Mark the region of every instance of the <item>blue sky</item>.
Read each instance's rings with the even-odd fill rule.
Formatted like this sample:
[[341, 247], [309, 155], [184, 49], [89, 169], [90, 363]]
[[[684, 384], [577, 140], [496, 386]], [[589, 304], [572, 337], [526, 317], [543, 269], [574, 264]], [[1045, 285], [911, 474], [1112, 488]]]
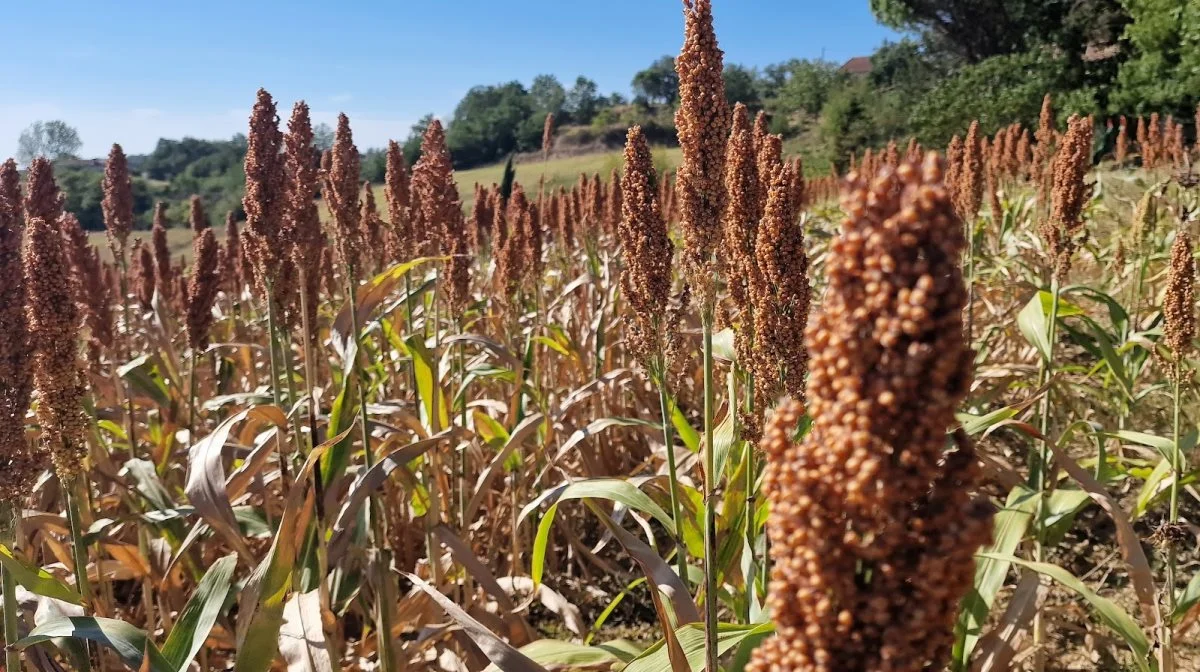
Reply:
[[[682, 40], [681, 0], [436, 0], [354, 1], [210, 0], [199, 2], [61, 0], [53, 4], [53, 18], [44, 2], [19, 2], [5, 8], [3, 40], [10, 62], [0, 75], [0, 156], [14, 152], [19, 131], [35, 120], [61, 118], [80, 130], [84, 156], [103, 155], [112, 142], [121, 142], [129, 153], [148, 152], [159, 137], [223, 138], [244, 130], [257, 87], [265, 87], [278, 99], [284, 118], [294, 100], [307, 99], [317, 121], [331, 122], [340, 110], [349, 114], [359, 147], [382, 146], [388, 138], [403, 139], [413, 121], [429, 111], [445, 119], [470, 86], [518, 79], [526, 84], [538, 73], [552, 73], [568, 84], [581, 73], [597, 81], [602, 92], [628, 92], [631, 76], [660, 55], [677, 53]], [[894, 34], [874, 21], [865, 0], [714, 0], [718, 36], [728, 61], [757, 67], [794, 57], [844, 59], [867, 53]]]

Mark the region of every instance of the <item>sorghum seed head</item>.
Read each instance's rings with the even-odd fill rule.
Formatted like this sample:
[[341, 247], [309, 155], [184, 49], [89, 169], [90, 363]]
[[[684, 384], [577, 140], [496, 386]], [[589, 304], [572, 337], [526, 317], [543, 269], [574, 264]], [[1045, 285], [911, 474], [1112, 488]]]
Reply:
[[24, 231], [19, 177], [15, 161], [9, 159], [0, 166], [0, 471], [6, 475], [0, 482], [0, 504], [16, 504], [30, 493], [37, 476], [44, 467], [45, 454], [32, 449], [25, 435], [25, 418], [31, 397], [33, 368], [31, 364], [32, 349], [25, 312], [26, 296], [21, 250]]
[[24, 207], [26, 221], [36, 218], [44, 219], [51, 226], [56, 226], [64, 207], [64, 196], [59, 190], [55, 180], [51, 162], [44, 157], [36, 157], [31, 163], [27, 171]]
[[414, 198], [418, 202], [423, 230], [415, 233], [423, 237], [420, 253], [427, 255], [452, 252], [453, 239], [461, 235], [463, 222], [461, 201], [454, 181], [452, 161], [441, 122], [435, 119], [426, 130], [422, 140], [421, 157], [413, 168], [411, 186]]
[[1177, 234], [1171, 249], [1170, 263], [1166, 290], [1163, 303], [1164, 322], [1163, 326], [1164, 340], [1178, 363], [1191, 350], [1196, 330], [1194, 293], [1195, 273], [1195, 265], [1190, 238], [1187, 233], [1181, 230]]
[[66, 480], [78, 473], [87, 454], [84, 440], [87, 424], [83, 411], [84, 388], [77, 358], [80, 318], [73, 294], [70, 261], [59, 227], [39, 217], [27, 218], [23, 255], [27, 296], [26, 311], [31, 342], [35, 344], [33, 360], [33, 380], [38, 399], [37, 411], [44, 444], [48, 447], [55, 467], [60, 477]]
[[723, 53], [719, 48], [714, 30], [711, 0], [685, 0], [685, 42], [675, 64], [679, 79], [680, 106], [675, 116], [682, 156], [677, 176], [680, 206], [679, 220], [684, 239], [683, 268], [693, 292], [701, 297], [702, 313], [711, 313], [715, 303], [714, 273], [716, 266], [713, 255], [721, 233], [721, 220], [725, 206], [724, 180], [726, 145], [729, 133], [730, 115], [723, 76]]
[[140, 306], [146, 311], [152, 310], [153, 298], [156, 287], [156, 276], [154, 259], [150, 248], [139, 240], [134, 243], [133, 261], [134, 290]]
[[385, 193], [389, 217], [389, 225], [386, 243], [388, 257], [395, 263], [406, 261], [413, 256], [412, 243], [413, 236], [410, 218], [410, 203], [411, 191], [408, 168], [401, 147], [397, 142], [390, 140], [387, 149], [385, 169]]
[[334, 224], [333, 228], [336, 248], [342, 264], [349, 273], [351, 268], [357, 274], [362, 248], [360, 221], [360, 155], [354, 143], [348, 117], [344, 114], [339, 114], [334, 144], [330, 153], [329, 167], [326, 172], [324, 193], [331, 212]]
[[846, 219], [828, 254], [829, 283], [821, 310], [805, 332], [812, 358], [808, 394], [813, 428], [799, 444], [791, 440], [804, 408], [797, 402], [786, 402], [776, 411], [761, 445], [768, 458], [763, 487], [772, 504], [768, 526], [773, 564], [769, 600], [778, 630], [754, 651], [748, 670], [850, 671], [939, 669], [950, 654], [959, 603], [974, 581], [974, 553], [991, 535], [991, 508], [974, 500], [981, 475], [969, 442], [946, 454], [946, 434], [969, 383], [972, 359], [961, 329], [966, 293], [958, 263], [966, 242], [943, 181], [940, 161], [932, 154], [921, 167], [907, 162], [871, 178], [849, 175], [842, 193]]
[[662, 217], [655, 182], [655, 175], [650, 150], [640, 126], [633, 126], [628, 132], [624, 156], [624, 178], [621, 183], [623, 212], [617, 233], [624, 259], [621, 281], [622, 294], [627, 300], [633, 315], [627, 340], [631, 352], [644, 363], [649, 363], [654, 356], [663, 356], [667, 334], [664, 329], [663, 310], [670, 298], [674, 246], [668, 237], [666, 224]]
[[197, 233], [193, 242], [193, 264], [187, 287], [187, 299], [185, 328], [188, 344], [194, 353], [198, 353], [207, 347], [209, 334], [213, 321], [212, 309], [219, 289], [218, 258], [219, 247], [214, 234], [210, 228], [204, 228]]
[[1054, 157], [1050, 178], [1052, 183], [1050, 217], [1039, 229], [1050, 253], [1056, 277], [1065, 279], [1071, 267], [1071, 261], [1083, 229], [1082, 212], [1088, 198], [1088, 186], [1085, 180], [1091, 166], [1092, 126], [1088, 119], [1073, 115], [1068, 122], [1067, 129], [1058, 151]]
[[126, 249], [127, 239], [133, 227], [133, 203], [132, 184], [125, 154], [119, 144], [113, 144], [106, 163], [102, 185], [103, 194], [102, 203], [103, 218], [114, 256], [122, 258]]

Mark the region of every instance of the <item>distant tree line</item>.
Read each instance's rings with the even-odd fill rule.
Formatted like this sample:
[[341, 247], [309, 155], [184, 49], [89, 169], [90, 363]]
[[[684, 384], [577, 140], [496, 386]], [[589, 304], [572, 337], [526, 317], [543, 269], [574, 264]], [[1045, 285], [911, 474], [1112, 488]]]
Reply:
[[[1108, 117], [1159, 112], [1189, 123], [1200, 100], [1200, 0], [867, 0], [879, 21], [903, 33], [903, 39], [877, 48], [865, 72], [820, 59], [794, 59], [756, 69], [729, 62], [724, 70], [728, 99], [768, 113], [771, 130], [789, 139], [788, 151], [805, 153], [809, 166], [844, 163], [851, 152], [914, 136], [928, 146], [942, 146], [977, 118], [988, 133], [1014, 121], [1035, 124], [1043, 94], [1053, 93], [1058, 111]], [[502, 161], [513, 153], [539, 151], [546, 114], [554, 114], [561, 133], [585, 143], [619, 141], [623, 127], [643, 124], [651, 138], [670, 141], [679, 86], [672, 56], [662, 56], [631, 77], [631, 99], [619, 93], [602, 94], [594, 80], [579, 75], [569, 87], [550, 74], [537, 75], [528, 85], [515, 81], [471, 88], [447, 120], [447, 139], [457, 169]], [[198, 193], [215, 217], [229, 210], [240, 211], [246, 141], [240, 134], [229, 140], [162, 139], [136, 170], [135, 195], [139, 224], [147, 226], [154, 200], [172, 202], [171, 218], [182, 224], [188, 196]], [[89, 229], [101, 228], [99, 170], [60, 160], [59, 178], [67, 193], [68, 205]], [[61, 120], [34, 123], [17, 140], [22, 163], [36, 155], [62, 160], [73, 158], [82, 144], [75, 130]], [[377, 184], [384, 179], [384, 154], [378, 148], [363, 153], [362, 177]], [[426, 115], [411, 127], [403, 147], [410, 165], [417, 160], [421, 137], [434, 115]], [[332, 146], [333, 131], [326, 123], [313, 128], [318, 148]]]

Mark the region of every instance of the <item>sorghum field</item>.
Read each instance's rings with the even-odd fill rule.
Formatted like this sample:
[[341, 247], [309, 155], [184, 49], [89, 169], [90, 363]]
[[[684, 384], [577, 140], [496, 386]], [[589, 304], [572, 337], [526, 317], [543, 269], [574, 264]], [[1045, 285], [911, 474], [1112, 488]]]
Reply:
[[[411, 170], [393, 142], [382, 190], [363, 189], [350, 118], [340, 117], [333, 149], [318, 157], [305, 102], [286, 110], [261, 89], [249, 115], [244, 222], [230, 217], [219, 240], [198, 198], [191, 202], [192, 252], [181, 259], [170, 250], [160, 218], [149, 244], [132, 238], [130, 178], [122, 148], [114, 145], [105, 169], [103, 211], [110, 250], [98, 251], [63, 205], [50, 162], [34, 159], [22, 176], [11, 159], [0, 172], [0, 433], [4, 628], [7, 670], [350, 670], [651, 671], [1200, 670], [1196, 468], [1195, 225], [1200, 193], [1181, 125], [1171, 118], [1060, 118], [1047, 95], [1037, 129], [1014, 124], [987, 138], [975, 123], [943, 150], [903, 141], [856, 158], [848, 174], [809, 175], [742, 106], [727, 107], [710, 0], [688, 1], [680, 56], [679, 169], [660, 171], [640, 127], [629, 128], [623, 162], [568, 187], [538, 179], [534, 163], [520, 183], [457, 189], [441, 124], [433, 122]], [[1093, 140], [1107, 126], [1118, 135], [1112, 152]], [[554, 118], [547, 118], [543, 146], [554, 145]]]

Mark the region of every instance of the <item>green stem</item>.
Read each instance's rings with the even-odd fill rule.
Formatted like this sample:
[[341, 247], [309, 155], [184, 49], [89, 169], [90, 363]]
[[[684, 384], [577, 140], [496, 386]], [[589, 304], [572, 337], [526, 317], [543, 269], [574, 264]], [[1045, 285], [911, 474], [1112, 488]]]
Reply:
[[[5, 647], [5, 669], [15, 672], [22, 670], [21, 658], [19, 652], [10, 646], [19, 640], [16, 588], [16, 582], [12, 573], [6, 569], [2, 570], [3, 591], [3, 620]], [[19, 512], [13, 509], [11, 505], [6, 503], [0, 509], [0, 526], [3, 526], [3, 544], [15, 553], [16, 541], [19, 536], [19, 527], [20, 521]]]
[[[280, 373], [276, 350], [277, 343], [276, 332], [276, 323], [277, 319], [275, 302], [273, 298], [273, 284], [269, 278], [266, 281], [266, 299], [268, 310], [268, 347], [270, 355], [271, 387], [273, 403], [278, 407], [282, 408], [282, 395], [279, 385]], [[286, 495], [289, 485], [289, 470], [283, 442], [276, 436], [276, 442], [282, 486]]]
[[196, 428], [195, 424], [197, 388], [196, 370], [198, 356], [194, 349], [189, 358], [189, 373], [188, 418], [188, 430], [189, 444], [193, 446], [196, 442]]
[[972, 223], [963, 222], [966, 229], [968, 246], [967, 259], [967, 310], [967, 342], [968, 346], [973, 345], [973, 315], [974, 293], [975, 287], [974, 278], [975, 245], [974, 228]]
[[[77, 483], [74, 478], [60, 479], [61, 487], [65, 498], [69, 527], [72, 539], [73, 561], [77, 588], [85, 604], [92, 608], [92, 593], [87, 573], [88, 560], [86, 547], [83, 541], [83, 531], [76, 488]], [[84, 642], [86, 654], [81, 661], [81, 672], [90, 672], [91, 664], [90, 660], [91, 646]]]
[[[362, 342], [357, 313], [356, 283], [353, 265], [347, 265], [347, 292], [352, 331], [355, 345], [354, 360], [350, 372], [358, 389], [360, 437], [363, 445], [365, 466], [368, 471], [375, 465], [375, 458], [371, 445], [367, 409], [367, 387], [364, 383], [360, 361]], [[378, 632], [379, 660], [382, 672], [391, 672], [395, 667], [391, 645], [391, 605], [388, 601], [390, 574], [390, 569], [385, 566], [375, 573], [376, 617], [376, 627]], [[381, 562], [386, 561], [390, 564], [389, 556], [384, 549], [387, 542], [386, 522], [383, 517], [377, 495], [373, 492], [369, 497], [368, 515], [370, 534], [371, 555]]]
[[[743, 441], [743, 465], [746, 492], [745, 517], [745, 541], [747, 551], [750, 555], [748, 564], [750, 571], [745, 578], [746, 582], [746, 605], [744, 617], [745, 624], [751, 623], [751, 611], [757, 589], [754, 551], [756, 532], [755, 525], [757, 500], [756, 481], [755, 447], [751, 441]], [[748, 372], [746, 376], [745, 389], [745, 403], [748, 417], [754, 418], [754, 400], [753, 373]], [[734, 377], [736, 380], [736, 368]]]
[[[1034, 560], [1041, 563], [1044, 558], [1046, 530], [1044, 523], [1048, 491], [1051, 481], [1049, 437], [1051, 407], [1051, 385], [1047, 385], [1053, 380], [1055, 343], [1060, 289], [1060, 284], [1057, 276], [1052, 276], [1051, 283], [1052, 301], [1047, 329], [1048, 343], [1048, 352], [1040, 369], [1039, 379], [1046, 387], [1039, 416], [1039, 430], [1045, 439], [1041, 442], [1038, 453], [1030, 471], [1030, 485], [1038, 494], [1037, 514], [1034, 521], [1035, 529]], [[1038, 652], [1035, 657], [1035, 669], [1041, 670], [1044, 666], [1043, 640], [1045, 624], [1040, 610], [1035, 613], [1033, 631], [1034, 649]]]
[[288, 407], [285, 411], [291, 418], [295, 455], [304, 455], [301, 423], [298, 415], [292, 407], [295, 403], [296, 397], [296, 390], [294, 378], [294, 363], [291, 351], [291, 340], [290, 335], [284, 325], [276, 323], [279, 351], [288, 393]]
[[[1179, 484], [1183, 477], [1181, 459], [1180, 439], [1181, 433], [1181, 382], [1182, 370], [1180, 353], [1174, 353], [1175, 357], [1173, 368], [1173, 449], [1171, 459], [1172, 480], [1170, 488], [1169, 523], [1172, 527], [1179, 522]], [[1177, 564], [1177, 554], [1173, 531], [1167, 538], [1168, 546], [1165, 583], [1165, 590], [1167, 598], [1167, 618], [1163, 619], [1162, 631], [1164, 668], [1173, 669], [1173, 628], [1170, 617], [1175, 613], [1177, 599], [1176, 590]]]
[[716, 484], [717, 480], [714, 444], [714, 397], [715, 393], [713, 381], [713, 307], [705, 306], [702, 310], [703, 350], [704, 432], [705, 469], [704, 490], [705, 516], [704, 525], [705, 617], [705, 659], [707, 672], [718, 672], [717, 625], [716, 506]]
[[677, 466], [674, 445], [674, 437], [671, 404], [667, 390], [666, 375], [666, 365], [660, 355], [658, 376], [658, 383], [664, 440], [667, 456], [670, 501], [672, 517], [675, 522], [674, 539], [677, 549], [676, 557], [679, 575], [685, 587], [689, 585], [687, 569], [688, 565], [686, 549], [683, 539], [683, 522], [680, 504]]

